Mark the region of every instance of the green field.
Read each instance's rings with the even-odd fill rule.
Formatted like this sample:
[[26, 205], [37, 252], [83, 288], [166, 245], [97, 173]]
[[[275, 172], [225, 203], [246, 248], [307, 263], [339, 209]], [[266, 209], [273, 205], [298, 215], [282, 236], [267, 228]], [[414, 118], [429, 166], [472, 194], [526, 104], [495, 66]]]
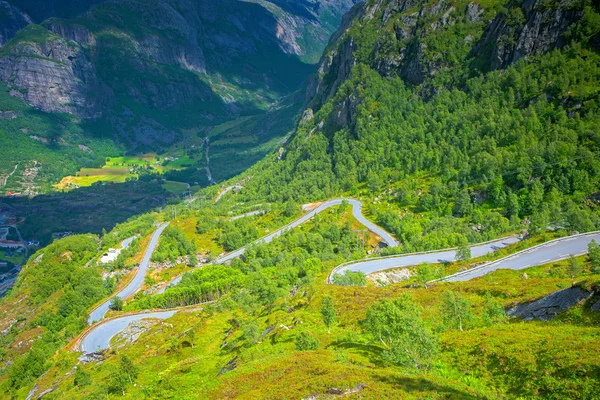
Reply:
[[68, 176], [62, 179], [55, 187], [59, 189], [70, 189], [78, 187], [86, 187], [98, 182], [106, 182], [123, 183], [129, 178], [136, 178], [138, 175], [133, 174], [129, 168], [118, 168], [114, 166], [106, 166], [102, 168], [83, 168], [74, 176]]
[[188, 184], [180, 182], [172, 181], [168, 181], [167, 179], [162, 185], [163, 189], [164, 189], [176, 195], [180, 195], [184, 193], [188, 190]]
[[[81, 187], [86, 187], [98, 182], [105, 182], [122, 183], [130, 179], [137, 179], [138, 175], [141, 170], [150, 170], [162, 174], [169, 171], [179, 170], [188, 167], [193, 163], [188, 156], [176, 157], [174, 161], [165, 160], [166, 155], [162, 157], [154, 153], [150, 153], [137, 156], [129, 156], [111, 157], [106, 159], [105, 164], [102, 168], [82, 168], [74, 175], [64, 177], [55, 187], [60, 190], [66, 190]], [[177, 188], [173, 193], [181, 191]], [[171, 189], [176, 186], [170, 185]], [[187, 190], [186, 184], [180, 183], [184, 185]]]

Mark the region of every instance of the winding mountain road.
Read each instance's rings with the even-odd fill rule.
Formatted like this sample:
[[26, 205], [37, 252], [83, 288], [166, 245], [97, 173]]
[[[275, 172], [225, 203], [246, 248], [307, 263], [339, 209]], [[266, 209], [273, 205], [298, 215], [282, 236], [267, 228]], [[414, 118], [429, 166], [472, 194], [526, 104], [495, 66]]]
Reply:
[[110, 342], [115, 336], [126, 328], [130, 324], [135, 321], [154, 318], [159, 319], [166, 319], [171, 317], [178, 311], [174, 310], [173, 311], [153, 312], [120, 317], [108, 320], [100, 324], [95, 327], [83, 337], [79, 345], [79, 350], [85, 353], [108, 349], [110, 346]]
[[[345, 263], [335, 268], [331, 273], [327, 282], [332, 283], [333, 274], [339, 273], [343, 274], [347, 270], [356, 272], [359, 271], [367, 274], [391, 269], [415, 266], [423, 263], [432, 264], [452, 262], [456, 259], [456, 249], [441, 250], [385, 257], [373, 258]], [[494, 252], [515, 243], [519, 242], [519, 238], [515, 236], [508, 237], [496, 240], [471, 246], [471, 251], [472, 257], [480, 257]]]
[[[130, 283], [116, 295], [121, 299], [125, 299], [135, 293], [142, 286], [149, 264], [152, 255], [157, 246], [160, 236], [169, 223], [164, 223], [158, 227], [154, 233], [144, 255], [144, 256], [136, 274]], [[109, 309], [111, 300], [108, 299], [90, 313], [88, 320], [88, 324], [93, 324], [94, 322], [102, 320]]]
[[465, 281], [477, 278], [499, 269], [505, 269], [520, 270], [563, 260], [573, 256], [580, 256], [588, 253], [588, 245], [593, 239], [600, 244], [600, 232], [594, 232], [590, 233], [575, 235], [550, 241], [492, 262], [442, 278], [440, 281], [448, 282]]
[[230, 186], [226, 188], [218, 194], [217, 198], [215, 199], [215, 203], [216, 203], [226, 194], [232, 190], [240, 190], [244, 187], [237, 185], [233, 185], [235, 186]]
[[[275, 238], [280, 236], [287, 231], [296, 227], [306, 222], [318, 214], [331, 207], [340, 205], [345, 201], [351, 205], [353, 216], [363, 225], [382, 239], [389, 247], [397, 247], [399, 244], [387, 231], [365, 218], [362, 212], [362, 202], [352, 199], [334, 199], [323, 202], [313, 209], [289, 224], [260, 239], [256, 240], [253, 244], [265, 243], [269, 243]], [[223, 264], [243, 255], [246, 250], [247, 246], [229, 253], [215, 260], [214, 264]], [[177, 285], [183, 277], [179, 276], [169, 283], [166, 287], [161, 289], [158, 293], [162, 293], [169, 287]]]
[[[502, 268], [518, 270], [544, 264], [587, 253], [587, 246], [593, 239], [600, 243], [600, 231], [554, 240], [487, 264], [440, 279], [440, 281], [462, 281], [472, 279]], [[370, 259], [342, 264], [334, 269], [328, 278], [329, 284], [334, 273], [339, 273], [348, 270], [369, 273], [390, 269], [413, 266], [423, 263], [438, 263], [454, 261], [456, 254], [455, 248], [445, 250], [397, 256]], [[83, 334], [79, 343], [79, 350], [85, 352], [103, 350], [110, 347], [110, 340], [134, 321], [151, 318], [168, 319], [180, 310], [147, 312], [119, 317], [101, 322]], [[256, 241], [260, 243], [268, 243], [288, 230], [298, 226], [330, 207], [341, 204], [345, 200], [335, 199], [323, 203], [286, 226]], [[134, 293], [141, 284], [151, 256], [156, 246], [159, 236], [168, 224], [164, 224], [155, 232], [144, 257], [145, 266], [139, 270], [134, 279], [140, 283], [128, 285], [126, 289], [119, 293], [119, 297], [124, 298]], [[391, 247], [398, 244], [394, 238], [381, 228], [364, 218], [360, 201], [349, 199], [348, 203], [352, 205], [353, 214], [355, 218], [380, 237]], [[472, 257], [479, 257], [518, 242], [519, 238], [514, 236], [475, 245], [471, 247]], [[243, 254], [246, 246], [221, 258], [215, 262], [221, 264]], [[108, 309], [109, 302], [107, 301], [90, 315], [90, 322], [93, 314], [98, 319], [102, 319]], [[170, 284], [177, 284], [180, 278]]]
[[[111, 339], [128, 326], [131, 322], [142, 319], [151, 318], [167, 319], [178, 311], [136, 314], [112, 319], [100, 324], [86, 332], [80, 342], [79, 350], [87, 352], [108, 349]], [[135, 293], [141, 286], [152, 254], [157, 244], [161, 233], [168, 224], [164, 224], [155, 232], [134, 280], [122, 291], [117, 294], [120, 298], [125, 298]], [[319, 213], [329, 208], [343, 203], [345, 199], [334, 199], [322, 203], [296, 220], [280, 229], [254, 242], [257, 243], [268, 243], [288, 230], [296, 227], [306, 222]], [[365, 218], [362, 214], [362, 204], [359, 200], [347, 199], [348, 203], [352, 205], [353, 216], [370, 230], [381, 238], [389, 246], [397, 246], [398, 242], [388, 233], [380, 227]], [[88, 320], [89, 324], [103, 319], [110, 306], [110, 299], [92, 312]], [[247, 250], [245, 246], [218, 259], [215, 263], [222, 264], [242, 255]], [[172, 281], [168, 286], [177, 285], [181, 280], [181, 276]], [[166, 287], [159, 291], [160, 294], [165, 291]]]

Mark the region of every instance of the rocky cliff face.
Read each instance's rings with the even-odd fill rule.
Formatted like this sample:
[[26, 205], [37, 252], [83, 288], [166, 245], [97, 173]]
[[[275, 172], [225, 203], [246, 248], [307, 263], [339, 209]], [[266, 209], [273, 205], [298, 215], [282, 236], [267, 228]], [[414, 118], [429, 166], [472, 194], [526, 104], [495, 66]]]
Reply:
[[[298, 1], [282, 0], [249, 2], [237, 0], [202, 1], [194, 0], [162, 0], [153, 2], [152, 7], [142, 0], [111, 0], [107, 1], [79, 1], [73, 7], [86, 12], [71, 19], [50, 18], [41, 24], [48, 32], [42, 33], [35, 27], [43, 40], [52, 33], [52, 40], [41, 44], [33, 35], [18, 35], [2, 50], [0, 79], [14, 89], [12, 93], [45, 111], [70, 113], [85, 118], [96, 118], [107, 113], [112, 105], [132, 101], [150, 109], [175, 109], [182, 106], [195, 108], [194, 114], [203, 116], [207, 121], [247, 109], [264, 109], [281, 97], [296, 89], [311, 71], [311, 66], [304, 64], [321, 52], [331, 34], [337, 27], [342, 13], [358, 0], [306, 0]], [[37, 19], [50, 15], [69, 15], [65, 1], [53, 0], [37, 13]], [[22, 7], [33, 10], [32, 4], [25, 1]], [[5, 3], [18, 16], [19, 10]]]
[[490, 70], [502, 69], [522, 58], [545, 53], [555, 48], [564, 46], [567, 42], [565, 35], [567, 29], [582, 18], [584, 13], [582, 8], [576, 6], [576, 2], [572, 0], [562, 0], [554, 2], [535, 0], [526, 0], [522, 2], [511, 2], [503, 12], [499, 13], [487, 27], [481, 40], [473, 49], [473, 54], [482, 56], [488, 59]]
[[575, 0], [562, 0], [558, 3], [539, 0], [528, 0], [524, 2], [487, 2], [485, 9], [478, 1], [443, 0], [434, 2], [423, 0], [403, 0], [397, 1], [371, 0], [361, 7], [356, 8], [351, 22], [344, 24], [335, 36], [337, 40], [326, 53], [320, 62], [318, 75], [312, 81], [307, 94], [311, 107], [317, 109], [328, 100], [348, 77], [355, 63], [365, 63], [387, 78], [400, 77], [409, 85], [421, 86], [423, 96], [429, 96], [438, 84], [456, 84], [461, 77], [457, 75], [439, 79], [440, 74], [478, 60], [484, 69], [502, 69], [522, 58], [542, 54], [565, 44], [568, 28], [578, 22], [583, 16], [583, 6]]
[[106, 91], [98, 81], [95, 74], [94, 67], [86, 57], [82, 48], [75, 42], [53, 35], [36, 25], [32, 25], [21, 32], [18, 41], [12, 46], [2, 49], [0, 61], [0, 79], [10, 87], [12, 95], [21, 98], [34, 106], [47, 111], [72, 113], [88, 118], [95, 118], [99, 116], [101, 111], [102, 93]]

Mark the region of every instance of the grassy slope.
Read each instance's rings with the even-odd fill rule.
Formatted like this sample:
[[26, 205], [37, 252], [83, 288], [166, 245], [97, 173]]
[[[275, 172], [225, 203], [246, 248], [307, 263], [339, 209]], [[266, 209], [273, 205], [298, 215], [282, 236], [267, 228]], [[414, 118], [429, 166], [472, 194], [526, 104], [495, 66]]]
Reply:
[[[275, 329], [255, 346], [244, 341], [238, 328], [227, 341], [235, 347], [220, 348], [232, 318], [244, 318], [240, 310], [207, 310], [203, 312], [183, 313], [155, 326], [134, 345], [119, 349], [117, 353], [129, 356], [141, 371], [136, 386], [128, 389], [125, 398], [154, 397], [192, 398], [198, 396], [213, 398], [302, 398], [314, 393], [324, 393], [331, 387], [352, 388], [359, 383], [367, 386], [358, 396], [369, 398], [495, 398], [538, 394], [567, 396], [576, 398], [591, 398], [591, 379], [599, 368], [595, 355], [599, 350], [600, 331], [594, 326], [600, 319], [578, 306], [555, 322], [510, 322], [487, 327], [475, 327], [464, 332], [444, 331], [439, 334], [443, 350], [439, 360], [429, 373], [417, 373], [384, 364], [380, 357], [380, 347], [363, 336], [360, 325], [367, 308], [382, 297], [394, 298], [407, 291], [424, 307], [426, 317], [435, 327], [441, 295], [448, 288], [459, 291], [472, 303], [474, 313], [479, 316], [484, 294], [492, 288], [493, 296], [505, 305], [533, 299], [569, 285], [573, 281], [565, 276], [549, 277], [542, 267], [537, 271], [528, 271], [532, 277], [527, 280], [519, 279], [519, 272], [503, 271], [468, 283], [442, 284], [429, 289], [405, 289], [395, 286], [382, 289], [331, 287], [318, 278], [308, 298], [298, 295], [280, 300], [272, 309], [263, 311], [256, 319], [261, 330], [274, 325]], [[111, 356], [105, 362], [84, 366], [85, 370], [92, 373], [92, 385], [84, 388], [73, 387], [72, 378], [63, 376], [73, 362], [54, 368], [42, 381], [42, 388], [53, 382], [60, 383], [56, 396], [86, 397], [99, 392], [119, 357]], [[326, 294], [332, 294], [340, 323], [328, 334], [320, 319], [321, 298]], [[297, 352], [294, 348], [294, 338], [300, 332], [310, 332], [320, 341], [320, 351]], [[237, 355], [239, 368], [216, 378], [218, 371]], [[195, 334], [192, 340], [185, 333], [191, 328]], [[587, 277], [588, 281], [598, 281], [599, 275]], [[291, 305], [295, 311], [286, 311]]]

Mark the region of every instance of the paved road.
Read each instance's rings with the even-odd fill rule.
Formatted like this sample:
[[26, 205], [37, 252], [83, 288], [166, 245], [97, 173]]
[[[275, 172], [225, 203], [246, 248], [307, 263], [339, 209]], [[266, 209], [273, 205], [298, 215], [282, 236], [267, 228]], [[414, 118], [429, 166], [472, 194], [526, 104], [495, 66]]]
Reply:
[[[434, 264], [454, 261], [456, 256], [456, 249], [432, 252], [418, 253], [414, 254], [377, 258], [343, 264], [335, 269], [331, 276], [335, 273], [343, 273], [347, 270], [364, 272], [365, 274], [403, 267], [415, 266], [423, 263]], [[473, 257], [480, 257], [491, 253], [507, 246], [518, 242], [520, 240], [515, 236], [481, 244], [471, 246], [471, 252]]]
[[[286, 226], [256, 241], [255, 243], [268, 243], [277, 237], [289, 230], [299, 226], [325, 210], [334, 206], [341, 205], [344, 199], [335, 199], [324, 202], [317, 207]], [[393, 247], [398, 246], [398, 242], [388, 233], [383, 229], [365, 218], [362, 214], [362, 204], [359, 200], [347, 199], [347, 202], [352, 205], [352, 211], [353, 215], [357, 220], [371, 231], [382, 238], [382, 239], [388, 246]], [[240, 256], [245, 252], [246, 248], [245, 246], [220, 258], [216, 262], [218, 265], [224, 263]]]
[[157, 312], [127, 316], [109, 320], [93, 329], [85, 336], [80, 345], [80, 350], [86, 353], [108, 349], [112, 338], [125, 329], [130, 323], [144, 319], [156, 318], [159, 319], [166, 319], [171, 317], [178, 311], [165, 311], [163, 312]]
[[240, 190], [244, 187], [237, 185], [233, 186], [231, 186], [226, 188], [222, 191], [219, 194], [215, 200], [215, 203], [219, 201], [222, 197], [230, 191], [235, 189], [236, 190]]
[[230, 220], [233, 221], [247, 217], [259, 215], [265, 213], [265, 210], [258, 210], [254, 211], [239, 215], [231, 217]]
[[[124, 299], [132, 295], [142, 286], [149, 264], [152, 255], [158, 243], [161, 234], [168, 225], [168, 223], [164, 223], [155, 231], [153, 235], [136, 274], [130, 283], [121, 291], [117, 295], [119, 298]], [[110, 303], [110, 299], [109, 299], [92, 311], [88, 319], [88, 324], [91, 324], [96, 321], [102, 320], [109, 309]]]
[[452, 282], [457, 281], [466, 281], [489, 273], [499, 269], [505, 269], [520, 270], [566, 259], [572, 255], [577, 256], [587, 254], [587, 246], [593, 239], [600, 244], [600, 232], [578, 235], [556, 240], [537, 246], [531, 248], [519, 253], [504, 258], [488, 264], [465, 271], [443, 278], [442, 281]]
[[[254, 242], [255, 244], [262, 243], [268, 243], [277, 237], [281, 236], [285, 232], [299, 226], [312, 218], [317, 214], [329, 208], [342, 204], [344, 199], [340, 199], [333, 199], [322, 203], [318, 206], [291, 223]], [[372, 232], [379, 236], [388, 246], [393, 247], [398, 246], [399, 243], [388, 233], [382, 228], [365, 218], [362, 213], [362, 202], [352, 199], [345, 199], [350, 204], [352, 207], [353, 216], [362, 224]], [[246, 246], [227, 254], [217, 259], [214, 264], [222, 264], [241, 256], [246, 250]], [[181, 281], [182, 277], [180, 276], [171, 281], [167, 287], [176, 285]], [[162, 294], [166, 289], [166, 286], [157, 292]]]

